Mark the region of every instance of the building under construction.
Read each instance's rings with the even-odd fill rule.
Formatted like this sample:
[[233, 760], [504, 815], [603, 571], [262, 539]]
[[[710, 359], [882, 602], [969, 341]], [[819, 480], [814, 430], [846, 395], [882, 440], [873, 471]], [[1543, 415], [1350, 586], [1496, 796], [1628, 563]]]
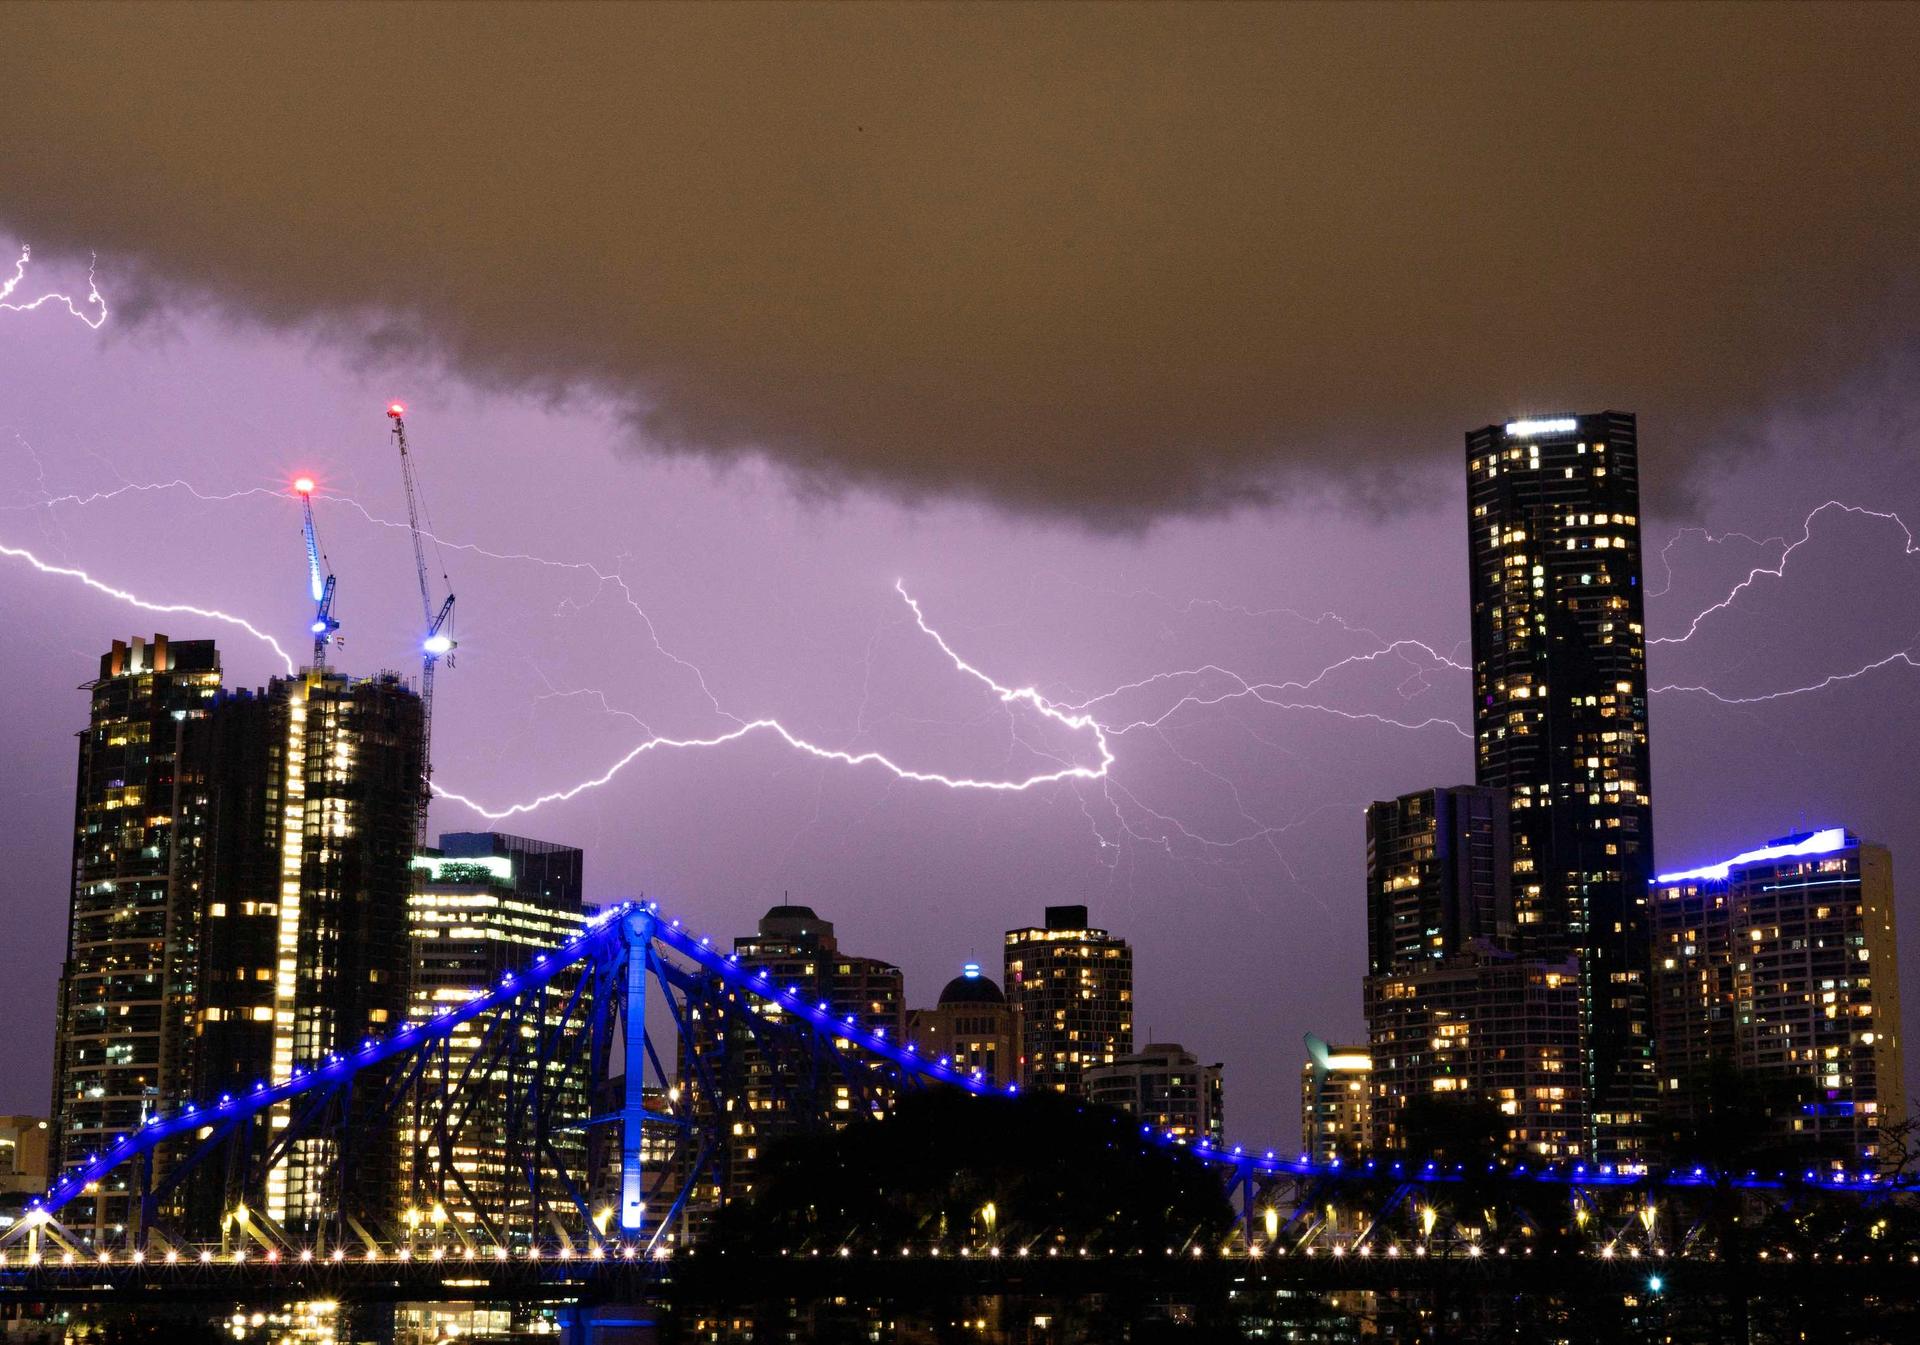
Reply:
[[[452, 592], [435, 601], [419, 485], [398, 402], [387, 409], [399, 451], [424, 618], [418, 688], [391, 671], [358, 678], [326, 666], [341, 623], [334, 614], [337, 583], [315, 526], [313, 477], [295, 479], [311, 613], [312, 666], [255, 690], [223, 689], [219, 657], [212, 641], [116, 640], [90, 683], [89, 724], [80, 734], [70, 918], [58, 1013], [51, 1149], [56, 1170], [78, 1165], [177, 1100], [249, 1090], [397, 1026], [409, 1012], [409, 901], [415, 844], [424, 831], [430, 787], [431, 688], [436, 665], [451, 653]], [[386, 1139], [343, 1160], [327, 1141], [307, 1141], [168, 1195], [168, 1213], [211, 1237], [235, 1212], [295, 1231], [335, 1204], [332, 1192], [346, 1179], [397, 1192], [400, 1155]], [[71, 1227], [90, 1244], [118, 1246], [142, 1217], [125, 1188], [93, 1192], [70, 1211]], [[377, 1090], [359, 1089], [353, 1107], [372, 1107]]]

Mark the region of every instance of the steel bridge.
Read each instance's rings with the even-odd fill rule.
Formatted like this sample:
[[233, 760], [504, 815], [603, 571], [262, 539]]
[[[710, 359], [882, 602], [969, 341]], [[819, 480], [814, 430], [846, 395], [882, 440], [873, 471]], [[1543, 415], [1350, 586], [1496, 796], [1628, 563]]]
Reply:
[[[733, 1190], [741, 1118], [777, 1114], [796, 1127], [865, 1123], [907, 1092], [939, 1087], [979, 1096], [1006, 1090], [777, 984], [642, 901], [605, 910], [576, 938], [456, 1005], [252, 1087], [160, 1113], [62, 1177], [0, 1241], [0, 1299], [137, 1301], [302, 1294], [367, 1300], [643, 1301], [700, 1256], [699, 1231]], [[769, 1276], [857, 1277], [870, 1267], [969, 1284], [1069, 1283], [1127, 1264], [1130, 1274], [1311, 1285], [1417, 1286], [1444, 1274], [1515, 1280], [1548, 1270], [1604, 1284], [1623, 1276], [1745, 1277], [1760, 1263], [1785, 1276], [1912, 1276], [1920, 1251], [1881, 1236], [1890, 1204], [1913, 1196], [1920, 1181], [1826, 1168], [1769, 1173], [1516, 1163], [1467, 1166], [1418, 1161], [1316, 1162], [1272, 1150], [1216, 1147], [1141, 1127], [1138, 1140], [1216, 1171], [1233, 1210], [1232, 1232], [1169, 1236], [1167, 1246], [1117, 1246], [1040, 1229], [976, 1229], [903, 1246], [850, 1236], [780, 1248]], [[138, 1217], [119, 1246], [95, 1245], [60, 1219], [68, 1207], [102, 1189], [129, 1191]], [[568, 1084], [622, 1059], [610, 1097]], [[383, 1147], [361, 1131], [370, 1115], [398, 1140]], [[292, 1164], [303, 1174], [295, 1192], [273, 1175]], [[366, 1159], [398, 1149], [398, 1171]], [[1770, 1228], [1754, 1209], [1788, 1215]]]

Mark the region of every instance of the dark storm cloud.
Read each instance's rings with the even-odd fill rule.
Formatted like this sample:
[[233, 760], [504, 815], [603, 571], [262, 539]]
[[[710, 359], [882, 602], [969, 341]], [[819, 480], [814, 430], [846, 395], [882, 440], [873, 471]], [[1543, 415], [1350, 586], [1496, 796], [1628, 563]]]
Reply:
[[1920, 124], [1911, 77], [1920, 10], [1903, 6], [1523, 8], [709, 7], [9, 7], [6, 17], [0, 216], [42, 249], [98, 250], [116, 272], [164, 278], [163, 295], [344, 339], [425, 344], [478, 383], [546, 390], [588, 387], [631, 407], [650, 444], [717, 456], [762, 451], [814, 481], [958, 495], [1112, 522], [1260, 497], [1307, 477], [1379, 481], [1474, 423], [1520, 410], [1628, 404], [1658, 421], [1670, 450], [1776, 398], [1818, 391], [1868, 353], [1911, 337]]

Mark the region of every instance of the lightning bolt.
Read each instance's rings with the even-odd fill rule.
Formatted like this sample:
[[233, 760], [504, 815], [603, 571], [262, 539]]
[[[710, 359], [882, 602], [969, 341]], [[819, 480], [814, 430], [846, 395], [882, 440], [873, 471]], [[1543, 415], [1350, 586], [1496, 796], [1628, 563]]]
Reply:
[[1413, 731], [1443, 725], [1470, 739], [1471, 733], [1456, 721], [1437, 715], [1418, 720], [1402, 720], [1376, 713], [1346, 711], [1314, 701], [1278, 700], [1271, 694], [1291, 691], [1308, 692], [1337, 672], [1351, 666], [1367, 664], [1392, 655], [1406, 659], [1404, 651], [1411, 648], [1425, 652], [1436, 664], [1467, 672], [1467, 667], [1443, 656], [1421, 640], [1396, 640], [1381, 648], [1337, 660], [1306, 681], [1254, 682], [1235, 672], [1215, 664], [1161, 673], [1122, 685], [1079, 704], [1063, 707], [1080, 711], [1123, 694], [1175, 679], [1200, 679], [1210, 674], [1227, 679], [1234, 688], [1218, 695], [1187, 693], [1157, 716], [1121, 724], [1102, 724], [1103, 728], [1117, 737], [1139, 729], [1158, 729], [1171, 715], [1188, 706], [1209, 707], [1249, 697], [1275, 708], [1322, 713], [1358, 722], [1372, 722]]
[[220, 610], [181, 603], [156, 603], [97, 579], [81, 569], [45, 562], [28, 550], [0, 543], [0, 556], [24, 561], [43, 574], [72, 579], [97, 592], [142, 610], [160, 614], [188, 614], [238, 627], [272, 648], [290, 675], [295, 669], [294, 661], [273, 637], [242, 618]]
[[1901, 650], [1848, 672], [1832, 674], [1814, 683], [1778, 691], [1750, 696], [1729, 696], [1703, 685], [1669, 684], [1653, 688], [1654, 693], [1673, 692], [1703, 694], [1720, 703], [1728, 705], [1753, 705], [1819, 691], [1860, 678], [1880, 669], [1897, 664], [1920, 670], [1920, 661], [1915, 661], [1910, 648]]
[[64, 307], [68, 313], [92, 329], [98, 330], [108, 318], [108, 307], [98, 288], [95, 277], [97, 258], [90, 264], [88, 276], [89, 291], [83, 303], [98, 308], [97, 316], [91, 316], [80, 308], [72, 297], [58, 292], [50, 292], [30, 300], [12, 301], [11, 297], [25, 278], [30, 258], [30, 246], [23, 245], [12, 276], [0, 285], [0, 311], [29, 312], [50, 304]]
[[107, 501], [128, 493], [144, 493], [180, 489], [202, 502], [217, 503], [257, 496], [281, 500], [285, 498], [285, 490], [262, 487], [245, 488], [221, 493], [206, 493], [187, 481], [174, 479], [169, 481], [140, 483], [128, 482], [112, 489], [83, 495], [72, 493], [57, 495], [45, 495], [40, 499], [27, 503], [0, 506], [0, 510], [12, 512], [46, 510], [62, 505], [83, 506]]
[[[1811, 541], [1816, 520], [1830, 512], [1893, 523], [1902, 532], [1902, 560], [1920, 552], [1911, 529], [1898, 514], [1830, 499], [1809, 512], [1803, 520], [1800, 536], [1790, 541], [1784, 538], [1758, 539], [1743, 533], [1710, 534], [1702, 530], [1684, 529], [1662, 548], [1662, 558], [1679, 539], [1697, 530], [1711, 543], [1735, 537], [1757, 545], [1776, 544], [1782, 547], [1778, 561], [1773, 566], [1755, 566], [1720, 599], [1694, 615], [1684, 634], [1650, 639], [1648, 645], [1685, 644], [1693, 638], [1709, 618], [1730, 608], [1737, 599], [1762, 579], [1784, 580], [1792, 555]], [[1754, 705], [1823, 691], [1895, 665], [1920, 668], [1913, 655], [1914, 641], [1910, 641], [1904, 648], [1845, 672], [1835, 673], [1803, 685], [1747, 696], [1733, 696], [1702, 684], [1670, 683], [1651, 687], [1652, 694], [1675, 693], [1701, 695], [1728, 706]], [[1669, 589], [1672, 571], [1668, 564]]]
[[[1341, 671], [1397, 659], [1411, 670], [1397, 689], [1405, 701], [1425, 690], [1424, 678], [1440, 669], [1467, 672], [1470, 666], [1418, 639], [1390, 640], [1331, 611], [1314, 618], [1288, 607], [1256, 610], [1200, 597], [1180, 604], [1148, 590], [1140, 592], [1189, 612], [1204, 608], [1249, 618], [1285, 617], [1373, 638], [1378, 647], [1337, 659], [1309, 677], [1284, 681], [1260, 680], [1213, 663], [1152, 674], [1076, 701], [1052, 699], [1033, 686], [1007, 687], [963, 657], [929, 620], [902, 582], [894, 586], [917, 628], [964, 677], [980, 682], [1008, 710], [1023, 709], [1090, 742], [1098, 761], [1064, 758], [1022, 738], [1018, 717], [1009, 720], [1011, 742], [1057, 763], [1057, 768], [993, 778], [947, 774], [908, 765], [878, 750], [853, 750], [814, 742], [769, 716], [746, 719], [723, 708], [699, 666], [668, 649], [626, 578], [618, 570], [521, 551], [505, 551], [434, 536], [438, 544], [494, 560], [578, 572], [617, 590], [645, 628], [655, 651], [690, 672], [726, 730], [702, 736], [661, 734], [596, 690], [549, 690], [541, 699], [595, 696], [605, 712], [632, 720], [647, 736], [596, 776], [523, 802], [495, 808], [455, 790], [436, 786], [436, 793], [496, 822], [606, 786], [642, 756], [665, 749], [718, 748], [757, 734], [776, 737], [797, 753], [855, 768], [874, 767], [898, 780], [972, 791], [1018, 793], [1057, 783], [1098, 782], [1122, 835], [1166, 849], [1175, 837], [1210, 848], [1228, 849], [1251, 842], [1273, 847], [1275, 837], [1297, 823], [1264, 824], [1249, 811], [1232, 781], [1174, 748], [1165, 731], [1178, 713], [1249, 699], [1274, 709], [1324, 715], [1408, 731], [1445, 728], [1471, 741], [1468, 728], [1447, 716], [1402, 716], [1342, 708], [1312, 694]], [[1174, 758], [1224, 785], [1248, 831], [1225, 838], [1210, 837], [1149, 806], [1114, 777], [1116, 741], [1144, 731], [1158, 737]], [[1776, 565], [1756, 567], [1721, 599], [1693, 617], [1685, 634], [1651, 640], [1653, 644], [1684, 643], [1764, 577], [1783, 578], [1794, 553], [1808, 542], [1821, 515], [1836, 512], [1893, 522], [1903, 530], [1905, 556], [1920, 550], [1899, 516], [1835, 500], [1808, 513], [1797, 540], [1769, 539], [1783, 548]], [[0, 547], [0, 554], [26, 560], [42, 572], [75, 578], [105, 594], [155, 612], [188, 612], [235, 625], [269, 644], [291, 671], [292, 661], [273, 638], [232, 614], [181, 604], [155, 604], [15, 547]], [[1700, 694], [1729, 705], [1755, 704], [1819, 691], [1895, 664], [1920, 668], [1909, 649], [1803, 686], [1752, 696], [1732, 696], [1705, 685], [1671, 683], [1653, 687], [1655, 693]], [[54, 496], [13, 509], [92, 504], [133, 492], [181, 490], [204, 502], [218, 502], [254, 496], [279, 499], [281, 492], [263, 487], [211, 493], [179, 480], [131, 484], [95, 493]], [[1100, 713], [1100, 708], [1120, 697], [1179, 685], [1179, 693], [1165, 708], [1133, 717]], [[348, 496], [330, 493], [320, 497], [354, 510], [370, 525], [397, 530], [407, 525], [378, 515]], [[1113, 846], [1082, 798], [1082, 807], [1103, 847]], [[1671, 548], [1690, 530], [1683, 530], [1661, 550], [1672, 586]], [[1127, 819], [1129, 812], [1149, 830], [1143, 831]]]
[[1660, 590], [1647, 589], [1646, 598], [1663, 597], [1671, 590], [1675, 578], [1670, 555], [1671, 549], [1687, 536], [1698, 535], [1708, 543], [1716, 545], [1726, 541], [1738, 539], [1756, 546], [1787, 546], [1787, 539], [1781, 536], [1758, 538], [1744, 532], [1732, 531], [1716, 534], [1704, 528], [1690, 527], [1679, 529], [1658, 552], [1667, 581]]
[[[1914, 555], [1920, 548], [1916, 547], [1912, 531], [1895, 512], [1874, 510], [1830, 499], [1812, 510], [1803, 521], [1801, 536], [1785, 545], [1776, 566], [1756, 566], [1722, 598], [1694, 615], [1684, 635], [1660, 637], [1648, 640], [1649, 645], [1680, 644], [1689, 641], [1708, 618], [1730, 607], [1740, 595], [1762, 578], [1784, 579], [1790, 556], [1811, 540], [1815, 520], [1830, 511], [1891, 522], [1900, 528], [1904, 538], [1903, 558]], [[1742, 534], [1726, 534], [1730, 536], [1746, 536]]]
[[[650, 615], [638, 601], [625, 577], [617, 571], [606, 571], [588, 562], [559, 560], [527, 552], [498, 552], [474, 543], [448, 540], [422, 528], [422, 535], [447, 549], [463, 551], [501, 562], [527, 562], [547, 568], [585, 572], [603, 586], [610, 584], [618, 588], [627, 605], [645, 627], [650, 642], [656, 653], [691, 673], [715, 714], [743, 728], [747, 722], [724, 709], [708, 684], [703, 669], [665, 647]], [[354, 499], [343, 495], [324, 493], [315, 497], [338, 502], [354, 510], [371, 525], [391, 529], [407, 530], [411, 525], [376, 515]]]
[[1104, 729], [1090, 716], [1057, 707], [1032, 687], [1006, 687], [961, 657], [927, 621], [918, 603], [898, 581], [894, 588], [913, 613], [918, 628], [932, 640], [958, 670], [987, 686], [1005, 706], [1026, 704], [1043, 717], [1075, 733], [1089, 734], [1100, 758], [1097, 766], [1074, 764], [1013, 779], [986, 779], [950, 775], [906, 766], [877, 751], [853, 752], [812, 743], [772, 718], [752, 719], [718, 735], [684, 738], [653, 735], [632, 748], [598, 776], [505, 808], [492, 809], [465, 795], [435, 786], [436, 795], [463, 804], [490, 821], [499, 821], [553, 803], [568, 801], [586, 791], [606, 785], [638, 758], [660, 749], [715, 748], [760, 733], [775, 735], [793, 749], [813, 757], [853, 767], [876, 766], [902, 781], [942, 785], [950, 789], [1010, 793], [1024, 792], [1046, 784], [1070, 780], [1102, 780], [1115, 760]]

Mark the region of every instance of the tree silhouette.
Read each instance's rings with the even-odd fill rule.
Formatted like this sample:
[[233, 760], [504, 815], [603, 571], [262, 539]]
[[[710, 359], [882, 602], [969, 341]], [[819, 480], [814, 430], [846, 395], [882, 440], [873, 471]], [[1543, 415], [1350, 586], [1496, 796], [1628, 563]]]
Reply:
[[1050, 1093], [978, 1097], [943, 1091], [907, 1096], [886, 1123], [782, 1140], [765, 1154], [758, 1191], [724, 1210], [714, 1229], [714, 1247], [756, 1255], [856, 1245], [892, 1249], [907, 1245], [1032, 1247], [1046, 1244], [1125, 1251], [1218, 1244], [1233, 1223], [1218, 1175], [1190, 1156], [1145, 1141], [1132, 1117]]

